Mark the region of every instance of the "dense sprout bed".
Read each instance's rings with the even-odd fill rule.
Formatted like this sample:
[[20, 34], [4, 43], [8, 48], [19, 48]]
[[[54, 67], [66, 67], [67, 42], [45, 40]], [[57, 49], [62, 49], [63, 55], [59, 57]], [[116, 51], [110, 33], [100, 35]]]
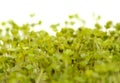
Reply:
[[[2, 27], [7, 27], [5, 28], [0, 30], [0, 83], [120, 83], [120, 23], [113, 24], [112, 21], [109, 21], [105, 24], [104, 29], [106, 29], [106, 31], [101, 30], [103, 27], [101, 27], [99, 23], [95, 23], [95, 28], [93, 29], [87, 28], [84, 26], [82, 26], [76, 30], [72, 29], [74, 28], [67, 27], [62, 28], [61, 31], [57, 31], [56, 25], [51, 25], [55, 32], [57, 34], [53, 36], [42, 30], [36, 32], [34, 31], [30, 31], [30, 29], [36, 24], [30, 24], [26, 23], [21, 26], [17, 25], [18, 24], [13, 21], [8, 21], [10, 22], [2, 22]], [[71, 19], [75, 16], [69, 16], [70, 20]], [[110, 31], [109, 30], [110, 28], [114, 28], [114, 30]], [[74, 23], [75, 22], [71, 22], [71, 27]], [[40, 20], [37, 24], [41, 24]], [[4, 35], [3, 32], [7, 32]]]

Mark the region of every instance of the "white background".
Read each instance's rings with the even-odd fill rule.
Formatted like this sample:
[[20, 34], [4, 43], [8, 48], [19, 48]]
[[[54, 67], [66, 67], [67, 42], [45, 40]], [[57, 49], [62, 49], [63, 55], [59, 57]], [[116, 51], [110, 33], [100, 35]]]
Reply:
[[[80, 17], [81, 17], [86, 20], [88, 25], [92, 25], [93, 21], [93, 16], [92, 18], [93, 13], [94, 13], [101, 16], [102, 18], [102, 20], [101, 20], [103, 23], [108, 20], [119, 21], [120, 19], [120, 13], [119, 11], [120, 7], [119, 0], [0, 0], [0, 21], [5, 21], [11, 19], [15, 20], [18, 24], [22, 24], [26, 22], [29, 22], [33, 21], [42, 20], [43, 21], [42, 28], [49, 31], [49, 28], [48, 28], [51, 23], [64, 22], [65, 19], [67, 19], [68, 15], [78, 13]], [[36, 17], [33, 19], [32, 20], [29, 16], [29, 14], [34, 13], [36, 14]]]

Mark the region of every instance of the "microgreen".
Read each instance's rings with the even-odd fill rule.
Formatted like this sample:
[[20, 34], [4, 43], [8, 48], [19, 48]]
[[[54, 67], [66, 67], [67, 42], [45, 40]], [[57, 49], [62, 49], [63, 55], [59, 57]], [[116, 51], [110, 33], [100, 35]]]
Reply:
[[[69, 15], [69, 21], [65, 21], [65, 25], [63, 29], [59, 23], [55, 24], [53, 24], [49, 27], [57, 34], [53, 35], [49, 34], [49, 32], [42, 30], [35, 32], [33, 29], [31, 32], [31, 28], [32, 28], [36, 25], [41, 25], [42, 21], [40, 19], [38, 22], [29, 24], [30, 23], [26, 23], [21, 26], [16, 23], [15, 21], [11, 20], [7, 22], [1, 22], [1, 26], [4, 27], [4, 28], [0, 29], [0, 83], [120, 83], [120, 65], [119, 67], [120, 61], [120, 23], [113, 24], [112, 21], [110, 21], [106, 22], [104, 26], [103, 26], [97, 21], [100, 20], [100, 16], [96, 17], [96, 21], [94, 30], [86, 27], [88, 26], [83, 25], [79, 28], [76, 30], [74, 30], [74, 26], [72, 26], [76, 24], [76, 21], [72, 21], [73, 19], [77, 19], [79, 21], [77, 22], [82, 21], [78, 14], [74, 14], [76, 15]], [[114, 31], [110, 31], [109, 34], [101, 29], [110, 29], [112, 28], [116, 29]], [[30, 17], [34, 17], [34, 14], [31, 14]], [[59, 32], [58, 28], [60, 27], [62, 28]], [[70, 28], [65, 26], [70, 25]], [[4, 31], [5, 27], [5, 34], [3, 35]], [[9, 25], [11, 26], [6, 26]]]

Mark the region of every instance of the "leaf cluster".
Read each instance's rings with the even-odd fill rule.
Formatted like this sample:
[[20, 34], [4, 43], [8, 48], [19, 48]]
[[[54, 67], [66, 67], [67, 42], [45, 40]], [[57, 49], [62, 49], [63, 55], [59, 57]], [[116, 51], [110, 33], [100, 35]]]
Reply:
[[[14, 21], [11, 21], [7, 22], [2, 22], [1, 25], [5, 28], [0, 30], [0, 83], [119, 83], [120, 81], [120, 65], [119, 67], [120, 61], [120, 23], [116, 23], [114, 26], [110, 20], [106, 23], [104, 28], [107, 30], [111, 28], [112, 28], [116, 29], [112, 31], [103, 31], [97, 26], [101, 24], [95, 24], [95, 28], [93, 29], [88, 28], [84, 26], [81, 27], [76, 30], [74, 30], [71, 24], [72, 28], [66, 27], [62, 28], [61, 31], [57, 31], [56, 27], [58, 25], [54, 25], [50, 26], [53, 27], [56, 34], [55, 36], [51, 35], [47, 32], [42, 30], [35, 32], [36, 31], [31, 31], [32, 25], [27, 23], [20, 26], [16, 23]], [[70, 15], [69, 17], [70, 19], [77, 18], [79, 17], [76, 15]]]

